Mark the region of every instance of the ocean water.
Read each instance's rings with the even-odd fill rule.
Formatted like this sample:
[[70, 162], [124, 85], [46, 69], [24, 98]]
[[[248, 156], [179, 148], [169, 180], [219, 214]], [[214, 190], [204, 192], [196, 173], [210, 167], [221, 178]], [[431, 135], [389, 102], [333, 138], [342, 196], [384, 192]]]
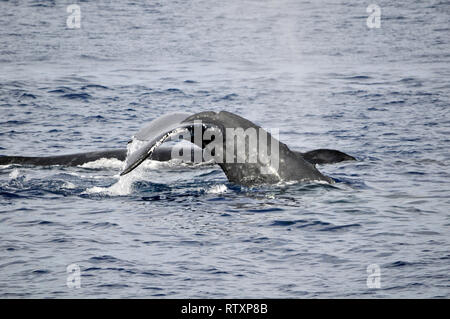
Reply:
[[[280, 128], [280, 139], [295, 150], [334, 148], [355, 156], [359, 161], [319, 166], [320, 170], [337, 181], [334, 185], [300, 184], [246, 188], [230, 184], [218, 166], [149, 162], [123, 178], [118, 176], [124, 164], [117, 160], [103, 160], [78, 167], [35, 167], [15, 165], [0, 166], [0, 298], [244, 298], [450, 298], [450, 245], [449, 120], [450, 82], [450, 4], [446, 1], [375, 1], [381, 9], [381, 28], [368, 28], [365, 1], [241, 1], [0, 1], [0, 155], [44, 156], [124, 147], [132, 135], [147, 122], [168, 112], [233, 111], [266, 128]], [[77, 3], [81, 10], [80, 29], [67, 27], [67, 6]], [[80, 273], [68, 273], [68, 269], [78, 268]]]

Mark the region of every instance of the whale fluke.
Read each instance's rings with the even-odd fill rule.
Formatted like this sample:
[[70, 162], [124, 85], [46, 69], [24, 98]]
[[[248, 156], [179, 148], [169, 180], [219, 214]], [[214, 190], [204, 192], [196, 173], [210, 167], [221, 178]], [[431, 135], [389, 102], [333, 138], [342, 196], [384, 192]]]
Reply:
[[[128, 155], [126, 167], [121, 175], [127, 174], [137, 167], [148, 157], [165, 141], [170, 138], [179, 135], [186, 130], [192, 133], [198, 131], [202, 134], [209, 129], [218, 132], [222, 137], [222, 142], [215, 146], [214, 153], [226, 154], [227, 159], [223, 158], [215, 161], [222, 169], [230, 182], [246, 186], [260, 184], [271, 184], [283, 181], [324, 181], [330, 183], [334, 182], [331, 178], [324, 175], [317, 170], [314, 165], [305, 160], [303, 156], [290, 150], [287, 145], [278, 141], [259, 126], [244, 118], [229, 112], [224, 111], [220, 112], [201, 112], [185, 118], [179, 117], [170, 122], [168, 126], [163, 129], [153, 130], [151, 134], [145, 134], [146, 141], [140, 149]], [[242, 157], [245, 161], [238, 161], [238, 151], [232, 143], [232, 150], [227, 143], [237, 136], [230, 136], [230, 130], [235, 133], [236, 128], [246, 133], [249, 128], [258, 133], [257, 138], [257, 148], [252, 148], [248, 139], [244, 135], [244, 153]], [[272, 145], [277, 145], [276, 161], [267, 162], [261, 159], [259, 152], [262, 135], [265, 136], [265, 148], [273, 150]], [[195, 142], [199, 138], [194, 135], [191, 140], [198, 146], [205, 148], [208, 144], [200, 137], [201, 143]], [[247, 160], [253, 155], [258, 155], [253, 163]], [[228, 161], [229, 154], [234, 160]], [[146, 132], [152, 131], [147, 128]]]

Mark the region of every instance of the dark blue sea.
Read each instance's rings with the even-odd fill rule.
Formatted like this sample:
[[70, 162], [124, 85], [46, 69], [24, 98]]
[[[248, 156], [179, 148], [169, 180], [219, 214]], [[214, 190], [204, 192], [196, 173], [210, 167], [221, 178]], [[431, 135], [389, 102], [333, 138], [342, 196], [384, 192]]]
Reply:
[[[0, 298], [402, 298], [450, 298], [450, 80], [450, 5], [448, 1], [374, 1], [381, 9], [380, 28], [368, 28], [367, 1], [232, 0], [228, 1], [72, 1], [0, 1], [0, 155], [47, 156], [125, 147], [131, 136], [147, 122], [169, 112], [232, 111], [266, 128], [279, 128], [281, 140], [294, 150], [305, 151], [321, 148], [337, 149], [356, 157], [359, 161], [317, 166], [321, 172], [336, 179], [336, 184], [293, 184], [245, 188], [229, 183], [219, 166], [148, 162], [135, 171], [119, 179], [124, 163], [118, 160], [100, 160], [77, 167], [4, 165], [0, 167]], [[67, 6], [77, 4], [80, 9], [80, 28], [69, 28]]]

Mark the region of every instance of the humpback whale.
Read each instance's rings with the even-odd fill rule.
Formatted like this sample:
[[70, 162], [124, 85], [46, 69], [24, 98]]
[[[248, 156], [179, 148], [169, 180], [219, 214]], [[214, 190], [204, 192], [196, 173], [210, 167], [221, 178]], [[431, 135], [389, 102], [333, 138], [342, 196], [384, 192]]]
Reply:
[[[190, 148], [182, 150], [182, 160], [189, 162], [205, 161], [207, 153], [221, 168], [231, 183], [247, 186], [262, 184], [273, 184], [281, 181], [292, 182], [324, 181], [333, 184], [333, 179], [324, 175], [317, 169], [316, 164], [327, 164], [356, 159], [349, 155], [339, 151], [330, 149], [319, 149], [307, 152], [291, 151], [287, 145], [279, 141], [267, 131], [250, 121], [238, 115], [226, 111], [216, 112], [207, 111], [194, 114], [182, 113], [175, 113], [167, 114], [152, 121], [135, 134], [129, 144], [128, 149], [116, 149], [55, 156], [39, 157], [9, 156], [0, 156], [0, 165], [13, 164], [49, 166], [54, 165], [77, 166], [103, 158], [115, 158], [125, 162], [125, 167], [121, 175], [127, 174], [136, 168], [146, 159], [165, 161], [180, 157], [180, 150], [160, 145], [169, 140], [180, 138], [192, 143]], [[256, 139], [252, 140], [251, 132], [256, 132]], [[262, 148], [268, 151], [262, 153]], [[259, 156], [266, 152], [265, 156]]]

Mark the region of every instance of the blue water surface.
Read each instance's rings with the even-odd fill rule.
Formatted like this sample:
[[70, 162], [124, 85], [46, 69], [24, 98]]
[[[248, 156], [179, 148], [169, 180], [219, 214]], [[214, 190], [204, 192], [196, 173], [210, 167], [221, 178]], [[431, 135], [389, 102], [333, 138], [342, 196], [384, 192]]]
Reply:
[[[381, 9], [381, 28], [368, 28], [367, 1], [264, 1], [250, 0], [210, 1], [76, 1], [81, 10], [81, 29], [69, 29], [67, 8], [73, 1], [0, 1], [0, 155], [42, 156], [125, 147], [128, 140], [141, 126], [167, 112], [232, 111], [268, 128], [279, 128], [281, 140], [295, 150], [338, 149], [356, 157], [359, 161], [319, 166], [320, 170], [338, 181], [334, 185], [300, 184], [246, 188], [230, 184], [218, 166], [204, 165], [197, 167], [149, 162], [120, 180], [122, 161], [100, 161], [80, 167], [35, 167], [14, 165], [0, 166], [0, 298], [238, 298], [255, 297], [288, 298], [450, 298], [450, 253], [449, 114], [450, 88], [450, 4], [446, 1], [376, 1]], [[68, 284], [67, 266], [75, 264], [80, 268], [80, 289]], [[379, 268], [380, 289], [373, 287], [367, 268], [375, 263]]]

